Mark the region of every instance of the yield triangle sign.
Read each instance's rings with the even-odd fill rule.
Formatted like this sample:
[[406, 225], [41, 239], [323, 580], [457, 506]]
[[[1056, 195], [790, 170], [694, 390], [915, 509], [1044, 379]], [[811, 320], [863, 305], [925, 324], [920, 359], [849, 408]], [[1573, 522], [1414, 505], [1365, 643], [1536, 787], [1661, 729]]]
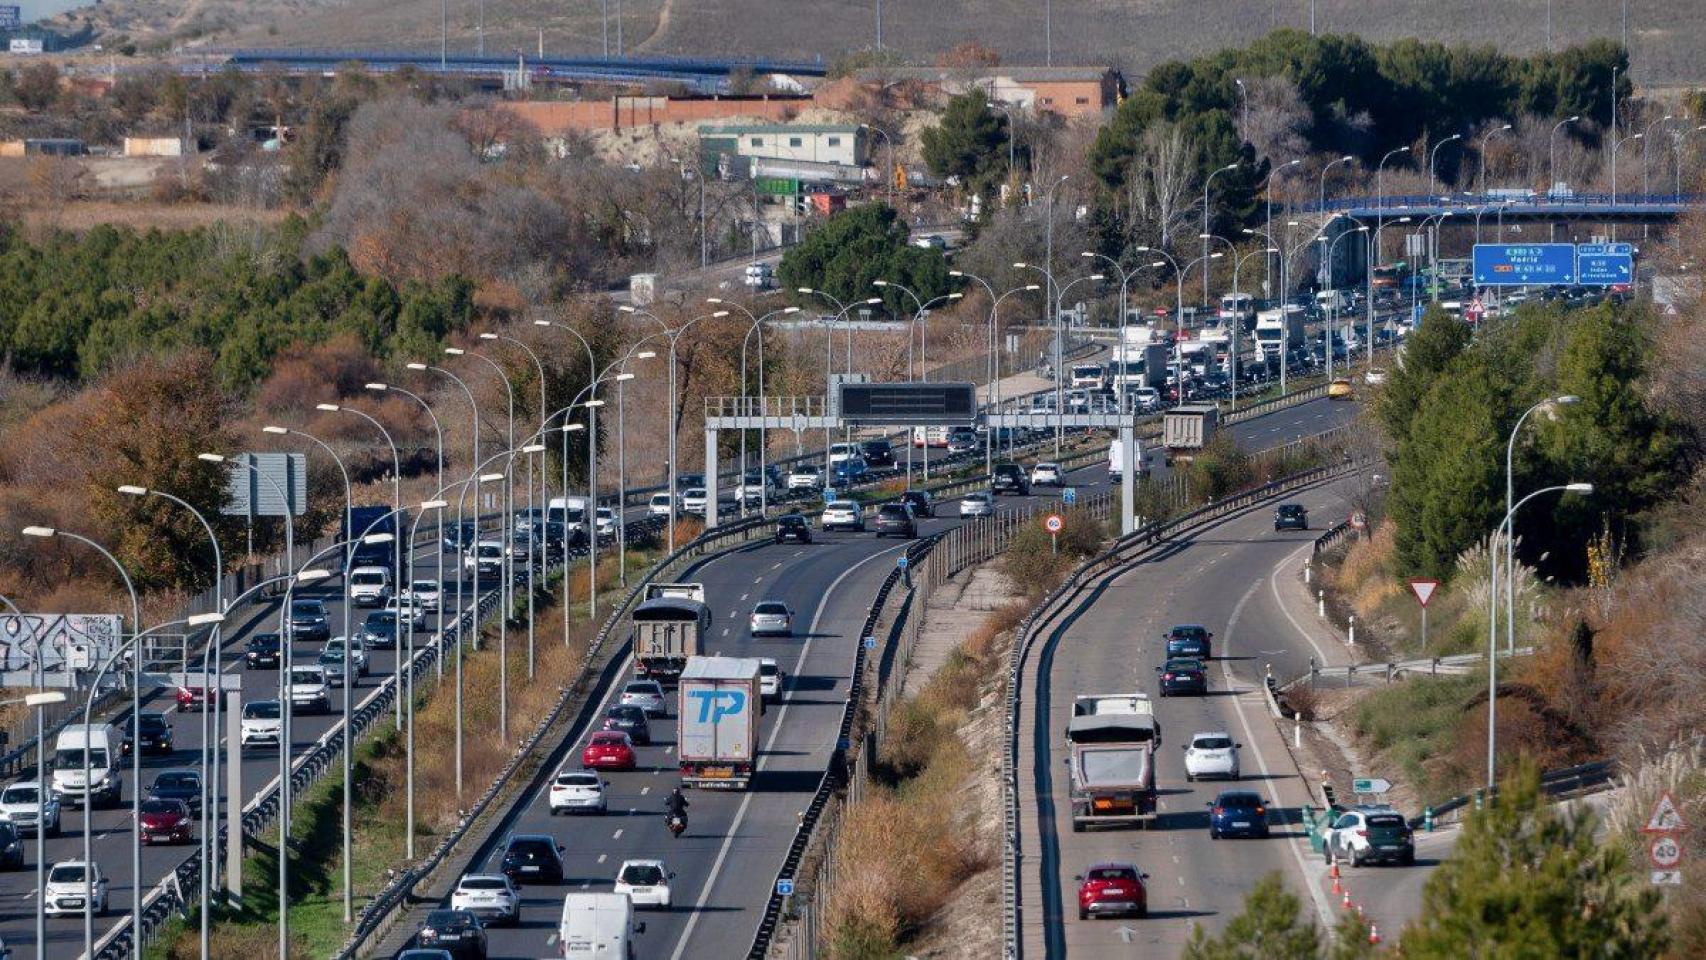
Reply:
[[1440, 581], [1432, 579], [1410, 579], [1408, 583], [1421, 605], [1425, 608], [1438, 586]]
[[1672, 833], [1682, 831], [1685, 826], [1671, 793], [1667, 790], [1661, 796], [1655, 805], [1647, 823], [1641, 830], [1646, 833]]

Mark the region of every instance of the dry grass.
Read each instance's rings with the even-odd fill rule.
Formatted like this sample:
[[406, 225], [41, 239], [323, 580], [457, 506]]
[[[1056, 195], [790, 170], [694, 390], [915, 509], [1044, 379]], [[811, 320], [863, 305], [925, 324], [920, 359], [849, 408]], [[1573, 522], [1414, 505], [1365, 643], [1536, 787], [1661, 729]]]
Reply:
[[22, 209], [21, 220], [32, 228], [48, 227], [80, 233], [101, 225], [123, 226], [138, 229], [182, 230], [216, 225], [249, 224], [276, 225], [290, 215], [290, 210], [256, 208], [217, 204], [170, 204], [147, 201], [121, 202], [99, 201], [74, 201], [57, 207], [31, 206]]

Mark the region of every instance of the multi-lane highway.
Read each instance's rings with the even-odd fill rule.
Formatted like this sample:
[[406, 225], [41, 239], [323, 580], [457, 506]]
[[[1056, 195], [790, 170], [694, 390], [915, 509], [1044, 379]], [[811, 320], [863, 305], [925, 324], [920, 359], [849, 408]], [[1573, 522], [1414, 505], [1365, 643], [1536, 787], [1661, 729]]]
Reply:
[[[1026, 664], [1020, 757], [1023, 935], [1030, 956], [1176, 956], [1197, 922], [1217, 930], [1241, 909], [1243, 897], [1257, 878], [1275, 871], [1331, 924], [1331, 911], [1315, 879], [1323, 870], [1297, 825], [1299, 807], [1311, 800], [1269, 718], [1260, 687], [1267, 663], [1283, 677], [1306, 671], [1309, 661], [1330, 662], [1339, 659], [1282, 601], [1318, 529], [1345, 514], [1354, 480], [1323, 483], [1280, 500], [1307, 505], [1317, 530], [1274, 532], [1271, 502], [1157, 544], [1135, 565], [1099, 583], [1048, 628]], [[1165, 734], [1157, 759], [1158, 817], [1150, 829], [1073, 832], [1062, 745], [1074, 695], [1134, 691], [1150, 694]], [[1148, 874], [1149, 917], [1140, 921], [1078, 920], [1075, 877], [1095, 862], [1132, 862]], [[1202, 624], [1215, 634], [1207, 696], [1159, 699], [1155, 669], [1165, 658], [1161, 638], [1173, 624]], [[1210, 839], [1207, 808], [1222, 789], [1255, 789], [1269, 802], [1274, 828], [1269, 839]], [[1226, 732], [1241, 745], [1242, 780], [1187, 782], [1182, 748], [1196, 732]], [[1374, 868], [1365, 868], [1364, 888], [1384, 882]], [[1392, 867], [1401, 883], [1411, 871]], [[1293, 412], [1310, 417], [1309, 405]]]
[[[639, 747], [637, 771], [608, 773], [608, 814], [552, 818], [544, 783], [518, 800], [469, 869], [495, 872], [509, 834], [550, 834], [565, 847], [566, 884], [524, 887], [521, 924], [488, 931], [491, 957], [552, 956], [565, 892], [609, 890], [624, 859], [663, 859], [673, 873], [671, 910], [647, 911], [643, 953], [673, 960], [688, 956], [736, 956], [748, 948], [797, 822], [833, 752], [861, 628], [876, 591], [904, 544], [859, 533], [818, 534], [813, 545], [756, 543], [703, 561], [680, 578], [703, 583], [716, 620], [711, 651], [722, 655], [775, 658], [789, 677], [763, 721], [759, 777], [748, 792], [691, 791], [690, 829], [679, 839], [669, 836], [662, 819], [663, 800], [676, 785], [674, 716], [652, 724], [653, 744]], [[1273, 437], [1262, 446], [1327, 429], [1348, 419], [1351, 405], [1314, 401], [1231, 428], [1236, 435]], [[747, 616], [759, 600], [786, 601], [795, 613], [796, 637], [751, 637]], [[1067, 482], [1086, 492], [1106, 484], [1106, 465], [1098, 463], [1070, 473]], [[920, 524], [927, 535], [959, 523], [956, 500], [941, 502], [937, 518]], [[565, 768], [576, 770], [588, 731], [580, 731], [566, 753]], [[386, 945], [399, 948], [422, 914], [419, 908]], [[1020, 498], [1002, 499], [999, 506], [1014, 507]], [[615, 688], [600, 692], [607, 704]], [[1151, 469], [1165, 470], [1156, 456]], [[1036, 498], [1055, 494], [1038, 488]]]

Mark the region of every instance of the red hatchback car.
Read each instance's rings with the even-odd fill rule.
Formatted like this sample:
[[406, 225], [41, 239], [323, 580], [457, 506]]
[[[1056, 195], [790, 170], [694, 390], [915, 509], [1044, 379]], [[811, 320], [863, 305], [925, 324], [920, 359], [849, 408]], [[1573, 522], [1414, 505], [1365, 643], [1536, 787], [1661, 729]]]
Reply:
[[1105, 863], [1092, 866], [1082, 875], [1075, 878], [1079, 881], [1078, 898], [1079, 919], [1083, 920], [1095, 916], [1112, 915], [1147, 916], [1147, 891], [1144, 881], [1149, 877], [1130, 864]]
[[180, 686], [176, 693], [176, 702], [179, 709], [184, 711], [195, 710], [207, 710], [209, 702], [209, 692], [207, 688], [199, 686]]
[[629, 737], [625, 732], [601, 731], [593, 734], [583, 750], [581, 760], [584, 769], [632, 771], [636, 766], [636, 755]]
[[141, 804], [140, 817], [142, 830], [140, 839], [143, 844], [168, 843], [188, 843], [192, 841], [191, 829], [192, 817], [188, 806], [180, 800], [150, 799]]

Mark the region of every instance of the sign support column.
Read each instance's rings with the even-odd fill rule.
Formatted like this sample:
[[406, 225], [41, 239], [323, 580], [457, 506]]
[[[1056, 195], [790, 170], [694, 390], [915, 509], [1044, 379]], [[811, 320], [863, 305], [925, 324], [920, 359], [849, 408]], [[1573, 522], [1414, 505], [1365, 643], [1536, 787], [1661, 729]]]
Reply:
[[1119, 437], [1121, 444], [1121, 487], [1120, 493], [1121, 513], [1120, 531], [1122, 535], [1128, 535], [1135, 531], [1135, 482], [1136, 460], [1134, 456], [1135, 432], [1129, 420], [1122, 422], [1119, 431]]
[[705, 491], [706, 497], [704, 527], [707, 532], [717, 525], [720, 505], [718, 497], [718, 461], [717, 457], [718, 429], [707, 427], [705, 435]]
[[[225, 691], [227, 803], [226, 880], [227, 901], [234, 905], [240, 904], [242, 895], [242, 867], [244, 839], [241, 820], [242, 807], [242, 760], [240, 752], [242, 707], [240, 690]], [[204, 864], [204, 870], [212, 866]]]

